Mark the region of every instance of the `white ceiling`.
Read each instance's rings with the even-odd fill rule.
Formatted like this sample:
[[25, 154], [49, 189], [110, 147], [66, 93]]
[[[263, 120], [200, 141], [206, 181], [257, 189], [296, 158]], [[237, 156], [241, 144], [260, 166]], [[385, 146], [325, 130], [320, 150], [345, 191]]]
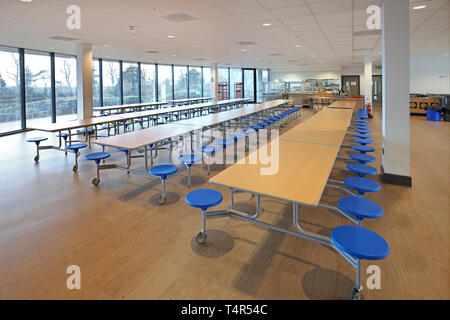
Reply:
[[[214, 62], [224, 65], [281, 68], [295, 68], [302, 66], [325, 68], [360, 65], [365, 54], [373, 54], [376, 61], [381, 61], [381, 35], [354, 35], [355, 32], [367, 31], [366, 22], [367, 16], [366, 9], [369, 4], [381, 5], [383, 0], [89, 0], [33, 0], [30, 4], [16, 0], [0, 0], [0, 44], [65, 53], [75, 53], [75, 41], [50, 40], [54, 36], [68, 37], [93, 44], [94, 56], [146, 62], [204, 65]], [[427, 8], [420, 10], [411, 10], [411, 57], [437, 57], [449, 52], [450, 32], [450, 0], [412, 0], [411, 5], [426, 4]], [[73, 3], [81, 6], [81, 30], [67, 30], [66, 25], [66, 8]], [[159, 16], [180, 11], [187, 13], [199, 19], [192, 22], [176, 24], [163, 20]], [[253, 41], [254, 45], [237, 45], [238, 41]], [[271, 27], [263, 27], [262, 23], [271, 23]], [[156, 50], [157, 54], [145, 53], [150, 50]], [[135, 26], [135, 31], [128, 30], [130, 25]], [[167, 38], [169, 34], [176, 35], [174, 39]]]

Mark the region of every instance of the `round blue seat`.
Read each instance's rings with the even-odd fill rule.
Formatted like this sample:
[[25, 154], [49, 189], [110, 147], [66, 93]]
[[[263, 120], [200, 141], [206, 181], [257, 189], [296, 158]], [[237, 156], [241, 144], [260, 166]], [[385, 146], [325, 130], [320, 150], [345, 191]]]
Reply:
[[370, 126], [361, 126], [359, 125], [354, 127], [355, 129], [364, 130], [369, 130], [370, 128]]
[[226, 148], [226, 146], [234, 144], [234, 140], [228, 139], [216, 139], [212, 142], [216, 145], [223, 146], [221, 147]]
[[110, 153], [106, 152], [97, 152], [95, 153], [91, 153], [85, 156], [85, 159], [90, 161], [94, 161], [98, 164], [99, 164], [101, 160], [105, 159], [110, 157]]
[[268, 119], [264, 121], [267, 123], [272, 124], [276, 122], [275, 120]]
[[373, 152], [376, 150], [374, 148], [369, 146], [356, 145], [351, 147], [353, 149], [351, 150], [357, 151], [362, 153]]
[[68, 133], [61, 133], [56, 136], [59, 138], [63, 138], [64, 140], [68, 140], [66, 139], [70, 136], [69, 135]]
[[338, 206], [344, 211], [355, 216], [358, 220], [362, 220], [366, 218], [372, 219], [381, 217], [383, 214], [383, 210], [381, 206], [374, 202], [360, 197], [345, 197], [338, 200]]
[[164, 180], [165, 179], [166, 179], [168, 175], [176, 173], [178, 170], [178, 168], [176, 166], [172, 165], [157, 165], [159, 166], [155, 166], [150, 169], [149, 172], [150, 175], [159, 177]]
[[221, 149], [217, 147], [212, 145], [205, 145], [201, 147], [200, 150], [203, 153], [207, 153], [211, 154], [219, 151]]
[[368, 119], [368, 115], [366, 115], [360, 114], [362, 115], [357, 115], [358, 118], [363, 119]]
[[354, 134], [354, 137], [362, 139], [369, 139], [373, 138], [373, 136], [366, 134], [362, 134], [356, 133], [358, 134]]
[[366, 178], [360, 177], [349, 177], [344, 180], [344, 184], [348, 187], [357, 190], [359, 194], [363, 195], [367, 192], [376, 192], [380, 190], [382, 190], [381, 189], [380, 185], [376, 182], [372, 180]]
[[371, 123], [369, 121], [365, 120], [355, 120], [355, 123], [367, 124]]
[[366, 175], [376, 175], [378, 172], [376, 168], [363, 164], [358, 164], [352, 163], [347, 165], [347, 169], [352, 172], [356, 173], [360, 176], [363, 177]]
[[361, 163], [370, 162], [375, 162], [376, 160], [376, 158], [372, 156], [366, 154], [358, 153], [353, 153], [349, 155], [350, 159], [358, 161]]
[[374, 232], [364, 228], [356, 226], [341, 226], [334, 229], [331, 236], [333, 243], [342, 251], [358, 259], [377, 260], [383, 259], [389, 255], [390, 251], [389, 246], [383, 238]]
[[269, 126], [269, 124], [264, 122], [260, 122], [262, 123], [259, 123], [256, 125], [264, 128]]
[[249, 128], [254, 130], [257, 131], [265, 128], [262, 126], [257, 125], [255, 126], [250, 126]]
[[88, 130], [85, 129], [77, 130], [77, 133], [80, 134], [86, 134], [86, 133], [90, 135], [94, 133], [94, 129], [90, 128], [86, 129]]
[[29, 142], [33, 142], [38, 145], [39, 145], [40, 142], [48, 140], [48, 138], [46, 137], [32, 137], [34, 138], [30, 138], [26, 141]]
[[368, 134], [372, 132], [369, 130], [357, 129], [353, 130], [357, 133], [364, 134]]
[[68, 145], [64, 148], [67, 150], [73, 151], [74, 153], [78, 153], [79, 149], [86, 148], [87, 146], [87, 144], [81, 143], [79, 144], [74, 144]]
[[185, 200], [187, 204], [193, 207], [200, 208], [205, 211], [208, 208], [213, 207], [221, 203], [223, 199], [221, 193], [215, 190], [209, 189], [200, 189], [191, 192], [186, 195]]
[[366, 139], [354, 139], [353, 142], [358, 143], [362, 145], [365, 145], [374, 144], [374, 141]]
[[200, 156], [195, 154], [184, 154], [186, 155], [181, 155], [178, 157], [178, 161], [188, 166], [190, 166], [193, 164], [201, 162], [202, 160]]

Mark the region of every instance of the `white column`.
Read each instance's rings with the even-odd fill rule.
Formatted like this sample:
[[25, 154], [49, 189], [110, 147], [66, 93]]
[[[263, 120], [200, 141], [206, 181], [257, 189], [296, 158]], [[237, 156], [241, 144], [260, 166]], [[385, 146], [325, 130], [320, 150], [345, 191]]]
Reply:
[[92, 69], [92, 44], [79, 43], [77, 46], [77, 111], [78, 119], [80, 120], [92, 117], [93, 115], [93, 104]]
[[409, 81], [409, 16], [410, 4], [409, 0], [384, 0], [382, 14], [383, 64], [383, 111], [382, 115], [383, 119], [382, 125], [383, 143], [383, 155], [382, 164], [383, 174], [382, 178], [384, 182], [405, 185], [411, 185], [410, 168], [410, 144]]
[[365, 103], [366, 105], [370, 103], [373, 107], [372, 98], [372, 56], [365, 56], [364, 59], [364, 89]]
[[214, 98], [214, 102], [218, 100], [218, 64], [216, 63], [212, 63], [210, 67], [211, 73], [210, 93], [210, 96]]

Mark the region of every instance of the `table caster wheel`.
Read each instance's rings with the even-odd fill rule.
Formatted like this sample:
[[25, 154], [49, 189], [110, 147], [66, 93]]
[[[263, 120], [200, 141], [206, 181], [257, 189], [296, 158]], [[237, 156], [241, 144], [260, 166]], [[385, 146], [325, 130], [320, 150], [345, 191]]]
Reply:
[[95, 178], [92, 180], [92, 184], [97, 186], [100, 182], [100, 179], [99, 178]]
[[35, 156], [34, 159], [35, 162], [38, 162], [40, 158], [39, 156]]
[[78, 169], [78, 165], [74, 165], [73, 168], [73, 172], [76, 173]]
[[353, 289], [351, 294], [350, 296], [350, 300], [361, 300], [362, 298], [362, 290]]
[[198, 244], [204, 244], [206, 242], [207, 238], [207, 236], [206, 232], [200, 232], [196, 235], [195, 239]]
[[160, 205], [164, 204], [166, 200], [166, 196], [160, 196], [158, 202]]

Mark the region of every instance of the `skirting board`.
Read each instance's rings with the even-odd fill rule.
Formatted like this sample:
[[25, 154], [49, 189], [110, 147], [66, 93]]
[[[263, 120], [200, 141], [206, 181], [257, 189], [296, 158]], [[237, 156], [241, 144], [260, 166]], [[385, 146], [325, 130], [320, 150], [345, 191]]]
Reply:
[[385, 173], [384, 170], [383, 166], [381, 166], [381, 180], [383, 183], [397, 185], [409, 187], [412, 187], [412, 177], [408, 176], [397, 175], [393, 174]]

